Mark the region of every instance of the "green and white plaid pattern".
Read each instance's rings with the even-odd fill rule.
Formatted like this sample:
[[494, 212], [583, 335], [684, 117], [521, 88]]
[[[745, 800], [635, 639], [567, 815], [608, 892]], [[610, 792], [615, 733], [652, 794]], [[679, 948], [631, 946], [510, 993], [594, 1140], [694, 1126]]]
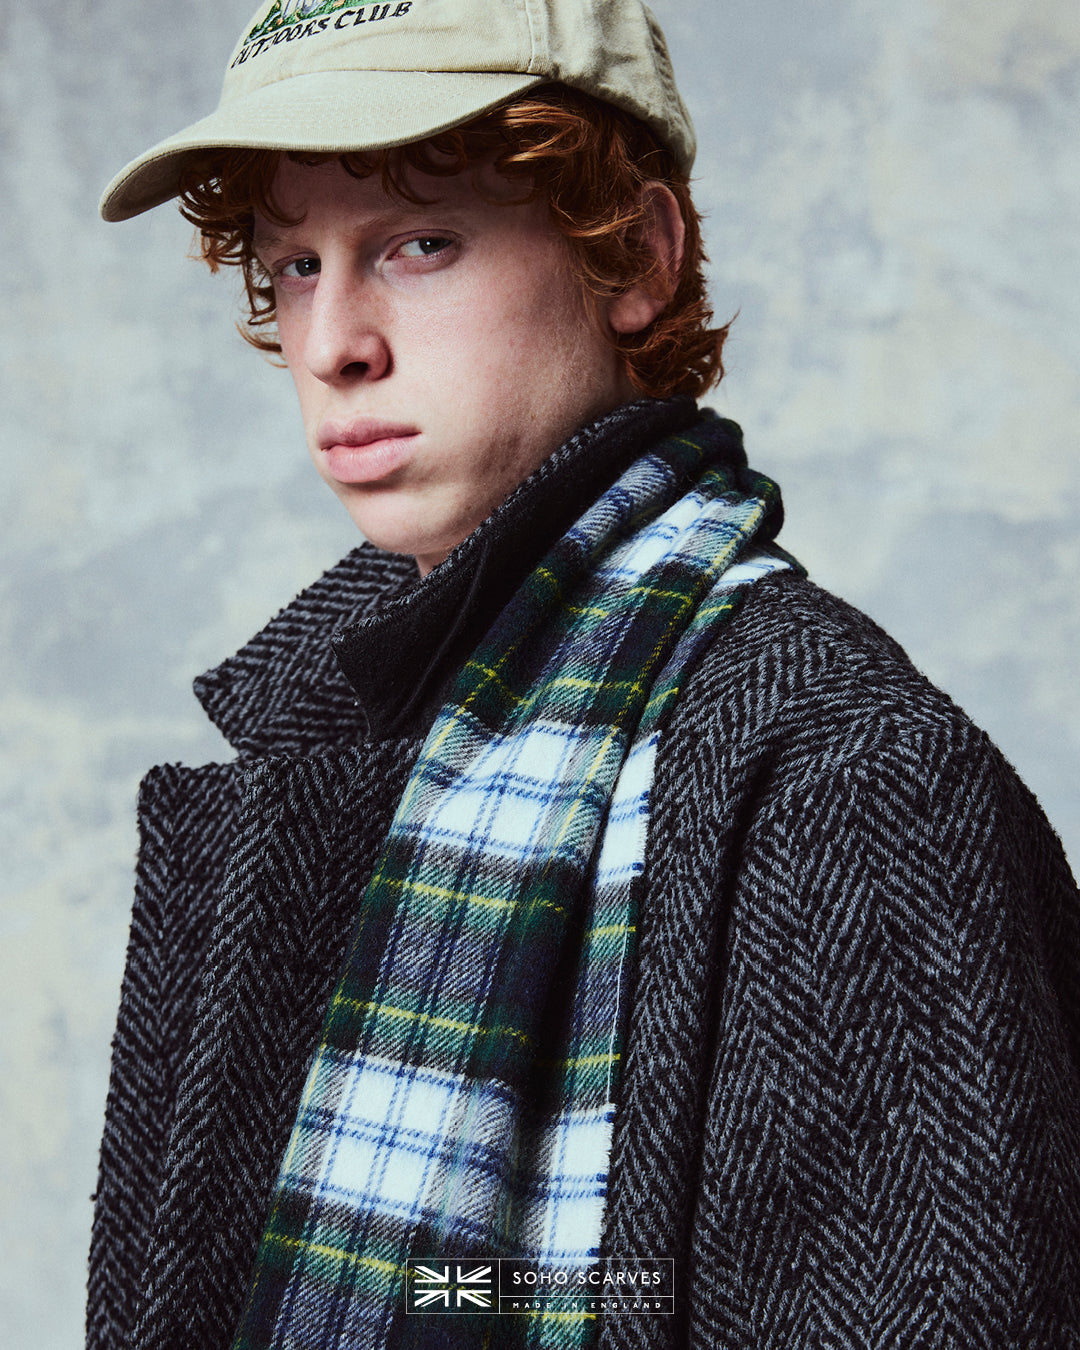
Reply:
[[[465, 668], [422, 748], [366, 895], [346, 964], [330, 1006], [280, 1176], [236, 1350], [399, 1346], [436, 1334], [431, 1318], [402, 1319], [404, 1263], [411, 1256], [514, 1255], [570, 1262], [596, 1256], [602, 1224], [635, 924], [635, 882], [643, 870], [650, 790], [658, 736], [678, 694], [680, 674], [757, 577], [790, 564], [782, 557], [749, 550], [779, 501], [773, 483], [717, 460], [715, 420], [708, 418], [639, 459], [554, 548], [524, 584]], [[554, 1347], [586, 1345], [596, 1329], [591, 1314], [555, 1313], [501, 1319], [497, 1344]], [[490, 1343], [491, 1318], [453, 1318], [453, 1345]]]

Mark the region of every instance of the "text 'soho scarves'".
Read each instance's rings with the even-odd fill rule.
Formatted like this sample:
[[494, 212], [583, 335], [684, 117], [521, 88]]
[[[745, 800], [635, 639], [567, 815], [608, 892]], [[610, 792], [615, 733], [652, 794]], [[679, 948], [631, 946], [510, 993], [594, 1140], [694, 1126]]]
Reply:
[[[369, 1350], [435, 1337], [435, 1319], [403, 1316], [406, 1257], [509, 1255], [573, 1262], [595, 1256], [601, 1231], [636, 918], [634, 881], [642, 872], [656, 742], [678, 695], [680, 677], [753, 580], [790, 563], [759, 550], [779, 528], [779, 497], [775, 485], [720, 454], [720, 424], [708, 415], [686, 434], [668, 439], [635, 463], [556, 545], [525, 583], [462, 672], [421, 751], [367, 892], [286, 1153], [236, 1346]], [[556, 1311], [528, 1316], [439, 1318], [439, 1345], [580, 1346], [596, 1332], [592, 1315]]]

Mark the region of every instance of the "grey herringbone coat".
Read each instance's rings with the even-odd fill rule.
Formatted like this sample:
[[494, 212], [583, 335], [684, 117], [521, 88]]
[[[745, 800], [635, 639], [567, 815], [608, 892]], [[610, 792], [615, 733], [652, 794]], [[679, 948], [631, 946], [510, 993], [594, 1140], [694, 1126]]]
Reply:
[[[1057, 841], [1031, 796], [988, 740], [868, 619], [791, 573], [759, 583], [694, 673], [662, 743], [653, 803], [640, 947], [603, 1242], [605, 1253], [675, 1257], [678, 1313], [672, 1318], [608, 1318], [600, 1345], [737, 1350], [915, 1347], [1080, 1347], [1080, 901]], [[404, 582], [403, 563], [364, 546], [314, 586], [236, 657], [201, 682], [201, 697], [241, 754], [235, 764], [153, 770], [141, 792], [142, 852], [108, 1105], [91, 1261], [88, 1343], [95, 1350], [226, 1350], [237, 1322], [273, 1182], [351, 921], [420, 741], [422, 721], [393, 701], [396, 674], [373, 676], [361, 649], [338, 641], [355, 688], [334, 661], [330, 637]], [[448, 615], [462, 610], [452, 586], [436, 601]], [[499, 549], [472, 557], [480, 573]]]

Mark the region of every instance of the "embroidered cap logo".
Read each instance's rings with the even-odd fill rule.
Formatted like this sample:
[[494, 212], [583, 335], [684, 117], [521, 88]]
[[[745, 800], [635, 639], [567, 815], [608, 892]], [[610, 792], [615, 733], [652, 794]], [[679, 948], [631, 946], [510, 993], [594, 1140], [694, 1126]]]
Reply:
[[277, 43], [311, 37], [323, 32], [355, 28], [363, 24], [380, 22], [389, 18], [404, 18], [418, 0], [396, 0], [392, 3], [349, 5], [346, 0], [284, 0], [274, 0], [265, 18], [255, 24], [247, 35], [243, 46], [230, 63], [230, 69]]

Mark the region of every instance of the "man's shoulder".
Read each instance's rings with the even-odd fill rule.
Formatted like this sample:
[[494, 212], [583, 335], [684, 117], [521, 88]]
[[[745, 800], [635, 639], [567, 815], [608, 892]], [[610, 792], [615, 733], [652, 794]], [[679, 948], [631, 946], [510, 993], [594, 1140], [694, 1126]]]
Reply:
[[766, 908], [775, 915], [843, 914], [869, 903], [850, 889], [873, 882], [874, 912], [917, 925], [931, 911], [947, 927], [977, 912], [996, 925], [1007, 915], [1035, 912], [1076, 959], [1078, 896], [1063, 850], [1039, 803], [988, 735], [912, 664], [899, 644], [860, 611], [792, 573], [757, 583], [737, 616], [718, 635], [685, 687], [657, 757], [651, 873], [662, 877], [678, 868], [689, 887], [745, 886], [757, 921]]
[[745, 829], [768, 820], [790, 843], [798, 839], [805, 850], [818, 851], [828, 842], [813, 823], [817, 809], [830, 822], [843, 802], [851, 820], [896, 840], [913, 832], [948, 849], [951, 836], [975, 839], [983, 850], [1006, 837], [1034, 868], [1049, 862], [1056, 876], [1069, 877], [1060, 844], [1033, 794], [988, 735], [947, 695], [916, 669], [899, 644], [856, 608], [794, 573], [780, 573], [755, 585], [732, 622], [721, 630], [685, 685], [658, 757], [658, 810], [690, 810], [701, 829]]
[[754, 585], [733, 621], [719, 631], [687, 682], [671, 726], [675, 730], [712, 725], [731, 742], [759, 737], [830, 749], [835, 758], [851, 757], [883, 740], [926, 733], [983, 736], [963, 711], [915, 667], [900, 644], [863, 612], [793, 571], [783, 571]]

